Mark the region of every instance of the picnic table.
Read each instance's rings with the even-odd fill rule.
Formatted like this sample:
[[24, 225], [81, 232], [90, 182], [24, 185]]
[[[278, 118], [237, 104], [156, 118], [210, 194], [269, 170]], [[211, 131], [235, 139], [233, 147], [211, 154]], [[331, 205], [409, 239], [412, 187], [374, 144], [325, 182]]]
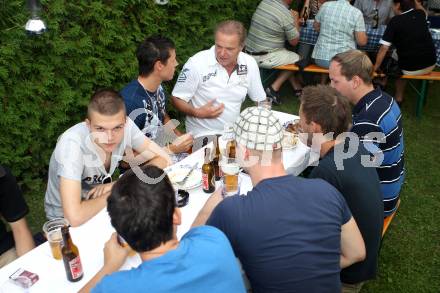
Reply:
[[[26, 292], [77, 292], [96, 274], [103, 264], [103, 251], [104, 245], [114, 231], [109, 218], [106, 208], [104, 209], [87, 222], [78, 227], [74, 227], [70, 229], [72, 239], [79, 250], [84, 273], [83, 279], [73, 284], [67, 280], [62, 260], [55, 260], [52, 256], [48, 241], [42, 244], [0, 270], [0, 292], [23, 292], [23, 290], [8, 281], [9, 276], [14, 273], [17, 269], [22, 268], [37, 274], [40, 279]], [[283, 162], [288, 173], [298, 175], [308, 166], [319, 159], [319, 154], [311, 152], [310, 148], [299, 142], [294, 149], [283, 150]], [[177, 230], [177, 235], [179, 239], [189, 230], [198, 213], [210, 195], [203, 192], [201, 186], [188, 191], [190, 192], [189, 203], [181, 209], [182, 215], [182, 223]], [[204, 149], [202, 148], [171, 167], [178, 167], [182, 165], [199, 162], [199, 168], [203, 162]], [[252, 189], [252, 184], [249, 176], [243, 173], [240, 174], [241, 182], [240, 193], [245, 194]], [[127, 259], [121, 270], [126, 270], [138, 266], [141, 262], [140, 255], [136, 254]], [[297, 119], [299, 116], [273, 111], [281, 123]]]

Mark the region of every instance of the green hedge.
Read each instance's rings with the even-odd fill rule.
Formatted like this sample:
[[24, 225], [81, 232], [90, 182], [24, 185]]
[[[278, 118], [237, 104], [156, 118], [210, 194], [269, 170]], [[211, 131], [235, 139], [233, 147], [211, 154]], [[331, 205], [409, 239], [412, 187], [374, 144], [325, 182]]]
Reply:
[[85, 107], [90, 96], [94, 89], [102, 87], [112, 87], [119, 89], [136, 75], [137, 67], [134, 54], [137, 44], [150, 34], [163, 34], [174, 40], [177, 47], [177, 54], [181, 65], [194, 53], [213, 44], [212, 30], [216, 23], [225, 19], [235, 19], [243, 21], [247, 25], [259, 0], [238, 0], [234, 1], [220, 0], [170, 0], [169, 4], [164, 6], [156, 5], [153, 0], [76, 1], [54, 0], [41, 1], [42, 7], [40, 14], [47, 24], [49, 32], [37, 37], [27, 36], [23, 28], [28, 16], [25, 1], [7, 0], [0, 5], [0, 162], [11, 167], [25, 187], [35, 190], [42, 190], [46, 175], [50, 156], [59, 135], [70, 126], [84, 119]]

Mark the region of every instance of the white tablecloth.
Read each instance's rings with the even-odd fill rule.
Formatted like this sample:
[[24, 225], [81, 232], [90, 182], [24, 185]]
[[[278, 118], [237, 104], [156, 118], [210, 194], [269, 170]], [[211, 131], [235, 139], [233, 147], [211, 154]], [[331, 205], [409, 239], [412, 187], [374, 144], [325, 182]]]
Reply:
[[[63, 262], [53, 259], [48, 243], [44, 243], [0, 270], [0, 292], [24, 292], [24, 290], [8, 282], [8, 277], [20, 267], [39, 275], [39, 281], [30, 288], [28, 292], [76, 292], [90, 280], [103, 265], [103, 246], [114, 230], [110, 223], [106, 208], [102, 211], [82, 226], [70, 229], [73, 242], [78, 246], [85, 276], [81, 281], [74, 283], [69, 282], [66, 277]], [[178, 228], [177, 234], [179, 239], [187, 232], [198, 213], [210, 195], [203, 192], [201, 186], [191, 191], [188, 205], [182, 208], [182, 223]], [[297, 175], [318, 158], [316, 154], [311, 156], [308, 148], [300, 142], [295, 149], [283, 151], [283, 159], [286, 170], [292, 174]], [[203, 150], [199, 150], [175, 165], [186, 164], [192, 164], [197, 160], [200, 167], [203, 161]], [[241, 188], [240, 193], [245, 194], [252, 189], [250, 177], [245, 174], [241, 174]], [[129, 258], [121, 269], [128, 269], [140, 265], [140, 258], [137, 254]], [[299, 118], [296, 116], [274, 111], [281, 123]]]

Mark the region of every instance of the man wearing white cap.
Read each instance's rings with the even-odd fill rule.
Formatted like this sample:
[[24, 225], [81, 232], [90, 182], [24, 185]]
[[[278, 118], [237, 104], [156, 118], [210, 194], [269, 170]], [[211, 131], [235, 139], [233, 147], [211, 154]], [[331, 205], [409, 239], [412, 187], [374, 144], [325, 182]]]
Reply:
[[251, 178], [254, 188], [245, 196], [234, 195], [223, 200], [219, 192], [214, 193], [200, 212], [193, 225], [200, 225], [205, 223], [216, 227], [223, 231], [229, 239], [236, 255], [239, 259], [250, 282], [253, 292], [341, 292], [340, 269], [365, 258], [365, 246], [358, 228], [342, 195], [331, 185], [320, 179], [305, 179], [287, 174], [283, 165], [281, 143], [283, 132], [280, 123], [273, 113], [263, 108], [251, 107], [242, 112], [233, 127], [236, 138], [238, 159]]

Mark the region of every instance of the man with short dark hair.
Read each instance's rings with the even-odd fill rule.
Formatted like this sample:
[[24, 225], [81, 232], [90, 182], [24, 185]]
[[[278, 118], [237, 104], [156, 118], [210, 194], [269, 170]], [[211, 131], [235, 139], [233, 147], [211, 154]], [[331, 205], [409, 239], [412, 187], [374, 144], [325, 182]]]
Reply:
[[380, 180], [384, 206], [384, 216], [388, 215], [395, 211], [404, 178], [404, 148], [402, 118], [400, 108], [394, 99], [379, 88], [375, 89], [372, 83], [373, 65], [366, 54], [358, 50], [351, 50], [336, 55], [332, 58], [329, 70], [329, 75], [331, 82], [331, 86], [348, 99], [354, 106], [352, 116], [353, 124], [351, 132], [355, 133], [380, 165], [376, 169]]
[[0, 166], [0, 215], [9, 225], [11, 229], [11, 233], [7, 231], [3, 221], [0, 221], [0, 268], [1, 268], [27, 252], [34, 248], [35, 244], [32, 235], [30, 231], [25, 217], [29, 210], [14, 176], [9, 169], [1, 165]]
[[281, 143], [283, 132], [281, 124], [271, 111], [256, 106], [244, 110], [233, 126], [237, 145], [236, 154], [240, 163], [249, 175], [254, 187], [246, 196], [235, 195], [222, 200], [221, 192], [215, 192], [208, 200], [194, 222], [194, 226], [206, 223], [222, 230], [230, 241], [236, 255], [241, 262], [254, 292], [340, 292], [340, 269], [364, 259], [365, 249], [362, 237], [343, 197], [333, 186], [321, 179], [305, 179], [287, 174], [283, 165]]
[[[123, 264], [127, 256], [127, 250], [118, 243], [115, 232], [105, 246], [104, 253], [104, 266], [81, 291], [86, 292], [96, 285], [92, 292], [241, 292], [245, 291], [238, 264], [232, 250], [229, 242], [223, 233], [214, 227], [204, 226], [191, 229], [178, 241], [176, 233], [177, 227], [181, 222], [181, 211], [176, 206], [175, 192], [167, 176], [155, 184], [141, 180], [131, 171], [127, 171], [113, 187], [111, 195], [108, 199], [108, 210], [112, 225], [120, 236], [139, 254], [142, 261], [141, 265], [128, 271], [116, 272]], [[153, 166], [144, 166], [141, 171], [149, 178], [159, 178], [165, 175], [163, 171]]]
[[[145, 162], [164, 167], [169, 164], [170, 160], [167, 154], [157, 145], [146, 137], [126, 115], [124, 101], [117, 91], [107, 89], [98, 91], [93, 95], [89, 103], [87, 117], [84, 122], [75, 125], [64, 132], [60, 137], [50, 159], [48, 181], [45, 199], [45, 211], [48, 219], [63, 217], [67, 218], [72, 226], [78, 226], [90, 219], [105, 207], [112, 185], [112, 175], [121, 160], [127, 160], [132, 168]], [[133, 158], [133, 151], [140, 154]], [[128, 154], [123, 158], [124, 152]]]
[[266, 96], [261, 81], [258, 67], [255, 60], [250, 56], [242, 52], [246, 36], [244, 25], [237, 21], [229, 20], [219, 23], [215, 31], [215, 46], [194, 55], [185, 64], [178, 78], [172, 93], [174, 106], [180, 111], [186, 114], [186, 130], [196, 136], [219, 134], [223, 133], [225, 125], [232, 125], [240, 113], [241, 105], [247, 95], [255, 102], [265, 100]]
[[179, 139], [171, 139], [163, 126], [171, 120], [166, 111], [166, 97], [165, 92], [162, 86], [162, 82], [172, 80], [177, 65], [175, 45], [170, 39], [160, 36], [153, 36], [145, 39], [139, 46], [137, 50], [136, 55], [138, 62], [139, 73], [138, 77], [127, 85], [121, 90], [121, 94], [124, 98], [127, 113], [138, 127], [144, 132], [146, 136], [153, 140], [161, 146], [167, 145], [171, 153], [179, 153], [187, 151], [191, 147], [193, 140], [191, 134], [186, 134], [182, 135], [177, 129], [173, 129], [174, 137], [179, 135]]
[[349, 137], [346, 132], [351, 121], [351, 108], [347, 99], [339, 94], [336, 90], [328, 86], [319, 85], [304, 88], [299, 112], [301, 129], [303, 133], [313, 137], [313, 145], [310, 140], [306, 142], [309, 146], [318, 150], [320, 154], [320, 160], [318, 165], [314, 168], [308, 177], [324, 179], [338, 189], [344, 197], [350, 209], [362, 235], [366, 248], [366, 259], [341, 270], [342, 292], [359, 292], [364, 282], [376, 276], [378, 258], [383, 222], [383, 203], [378, 176], [374, 167], [368, 166], [370, 156], [362, 144], [358, 144], [357, 137], [353, 138]]

